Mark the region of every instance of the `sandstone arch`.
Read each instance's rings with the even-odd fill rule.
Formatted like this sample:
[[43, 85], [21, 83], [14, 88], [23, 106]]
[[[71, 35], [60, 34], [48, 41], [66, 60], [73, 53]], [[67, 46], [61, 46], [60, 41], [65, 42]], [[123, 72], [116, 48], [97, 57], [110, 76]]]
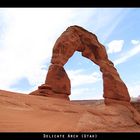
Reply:
[[68, 99], [70, 98], [68, 97], [71, 93], [71, 87], [69, 78], [63, 66], [66, 64], [69, 59], [74, 53], [76, 51], [82, 52], [82, 56], [83, 56], [89, 59], [100, 67], [100, 71], [102, 72], [104, 93], [103, 96], [106, 99], [112, 99], [125, 101], [129, 102], [130, 101], [130, 97], [127, 88], [125, 84], [121, 79], [114, 65], [108, 58], [105, 48], [98, 40], [95, 34], [92, 33], [79, 26], [69, 26], [61, 35], [56, 41], [53, 50], [53, 52], [50, 66], [46, 77], [45, 84], [39, 86], [37, 90], [31, 93], [31, 94], [47, 96], [60, 97]]

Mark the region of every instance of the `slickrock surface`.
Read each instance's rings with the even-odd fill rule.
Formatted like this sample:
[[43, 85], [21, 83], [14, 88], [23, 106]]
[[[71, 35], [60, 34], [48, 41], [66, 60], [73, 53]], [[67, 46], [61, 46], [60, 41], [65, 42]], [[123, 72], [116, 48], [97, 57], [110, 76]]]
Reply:
[[88, 101], [70, 101], [63, 99], [48, 97], [40, 96], [36, 96], [24, 94], [19, 94], [0, 90], [0, 132], [103, 132], [113, 132], [111, 131], [118, 132], [140, 132], [140, 126], [137, 121], [139, 121], [134, 119], [136, 117], [140, 118], [136, 112], [132, 109], [128, 109], [128, 107], [122, 104], [114, 103], [110, 103], [110, 105], [105, 105], [103, 100], [96, 101], [92, 100]]

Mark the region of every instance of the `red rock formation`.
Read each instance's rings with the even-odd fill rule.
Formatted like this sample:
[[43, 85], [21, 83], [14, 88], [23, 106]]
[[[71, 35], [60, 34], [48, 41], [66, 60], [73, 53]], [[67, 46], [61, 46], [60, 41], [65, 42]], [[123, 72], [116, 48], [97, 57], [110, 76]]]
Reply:
[[108, 105], [104, 104], [104, 100], [91, 100], [69, 101], [57, 98], [52, 98], [40, 96], [40, 97], [24, 94], [15, 93], [7, 91], [0, 90], [0, 132], [95, 132], [140, 132], [140, 115], [134, 107], [128, 102], [116, 100], [108, 99], [106, 101]]
[[89, 32], [81, 27], [77, 26], [70, 26], [70, 27], [66, 29], [56, 41], [55, 45], [54, 45], [52, 57], [51, 62], [52, 64], [50, 65], [48, 73], [46, 79], [45, 84], [39, 87], [37, 91], [31, 93], [31, 94], [49, 96], [63, 97], [68, 99], [68, 97], [70, 94], [70, 89], [71, 89], [70, 85], [70, 81], [63, 67], [74, 53], [76, 51], [82, 52], [82, 56], [83, 56], [89, 59], [99, 66], [101, 71], [103, 75], [103, 80], [104, 94], [103, 96], [106, 100], [107, 98], [112, 99], [126, 101], [130, 102], [130, 97], [126, 86], [122, 80], [121, 79], [113, 63], [109, 60], [104, 46], [98, 41], [97, 37], [93, 33]]

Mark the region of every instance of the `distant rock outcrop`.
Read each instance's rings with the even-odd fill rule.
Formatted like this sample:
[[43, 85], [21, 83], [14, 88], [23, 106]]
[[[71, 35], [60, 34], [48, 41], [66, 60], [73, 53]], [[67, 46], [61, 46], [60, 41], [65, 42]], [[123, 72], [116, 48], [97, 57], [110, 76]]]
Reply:
[[69, 59], [74, 53], [76, 51], [82, 52], [82, 56], [86, 57], [99, 66], [103, 76], [103, 84], [104, 92], [103, 96], [105, 99], [111, 99], [125, 101], [129, 102], [130, 101], [130, 97], [127, 88], [125, 84], [121, 79], [114, 65], [108, 58], [108, 56], [104, 46], [99, 42], [95, 34], [92, 33], [79, 26], [69, 26], [61, 35], [57, 40], [54, 46], [53, 51], [51, 62], [46, 79], [45, 84], [39, 86], [37, 90], [31, 93], [31, 94], [35, 95], [39, 95], [57, 97], [69, 99], [69, 95], [71, 94], [71, 89], [70, 80], [63, 66], [66, 64]]

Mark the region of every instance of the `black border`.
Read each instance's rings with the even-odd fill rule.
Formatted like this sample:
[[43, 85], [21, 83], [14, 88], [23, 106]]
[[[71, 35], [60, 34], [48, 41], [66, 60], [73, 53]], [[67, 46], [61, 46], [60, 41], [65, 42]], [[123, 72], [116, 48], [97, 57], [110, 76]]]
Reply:
[[140, 7], [140, 1], [138, 0], [128, 0], [130, 1], [124, 0], [3, 0], [3, 1], [1, 0], [0, 5], [0, 7], [19, 7], [17, 8], [22, 7], [41, 7], [39, 8], [44, 7], [44, 8], [47, 7]]
[[9, 140], [11, 139], [12, 140], [26, 139], [33, 140], [44, 140], [48, 139], [57, 140], [66, 140], [64, 139], [73, 140], [104, 140], [117, 139], [117, 140], [121, 139], [125, 140], [129, 139], [136, 140], [140, 139], [140, 133], [138, 132], [118, 132], [89, 132], [91, 133], [83, 132], [76, 133], [68, 132], [63, 133], [57, 132], [56, 133], [54, 132], [50, 133], [46, 132], [35, 132], [37, 133], [29, 132], [31, 133], [27, 132], [20, 133], [16, 132], [1, 132], [0, 135], [0, 140], [8, 139]]

